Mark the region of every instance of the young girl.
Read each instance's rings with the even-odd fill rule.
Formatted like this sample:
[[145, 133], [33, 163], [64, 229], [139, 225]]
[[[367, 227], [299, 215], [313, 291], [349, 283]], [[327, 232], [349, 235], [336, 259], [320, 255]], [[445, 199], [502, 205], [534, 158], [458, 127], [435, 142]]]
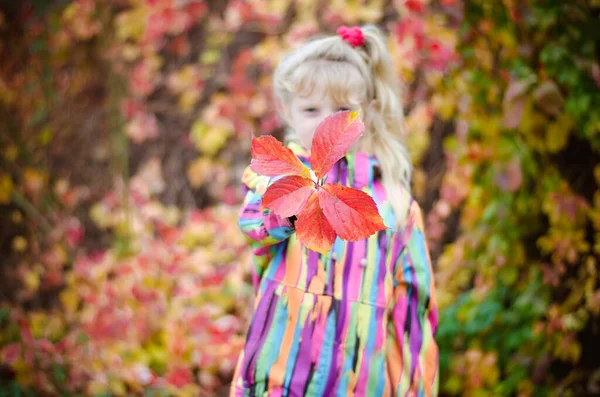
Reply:
[[243, 180], [248, 189], [240, 214], [239, 226], [250, 241], [254, 260], [254, 278], [257, 294], [252, 321], [234, 375], [230, 396], [435, 396], [438, 388], [438, 352], [434, 337], [437, 324], [437, 313], [432, 268], [423, 230], [423, 217], [419, 206], [409, 193], [411, 170], [409, 157], [402, 143], [403, 115], [389, 57], [382, 35], [375, 26], [341, 28], [335, 36], [314, 39], [284, 57], [274, 73], [274, 92], [280, 114], [288, 127], [287, 144], [308, 167], [312, 137], [318, 124], [327, 116], [337, 111], [358, 110], [366, 128], [363, 136], [327, 176], [327, 181], [363, 190], [373, 197], [388, 228], [363, 241], [349, 242], [337, 238], [328, 256], [306, 249], [297, 239], [292, 218], [283, 219], [268, 210], [260, 210], [262, 194], [272, 180], [246, 169]]

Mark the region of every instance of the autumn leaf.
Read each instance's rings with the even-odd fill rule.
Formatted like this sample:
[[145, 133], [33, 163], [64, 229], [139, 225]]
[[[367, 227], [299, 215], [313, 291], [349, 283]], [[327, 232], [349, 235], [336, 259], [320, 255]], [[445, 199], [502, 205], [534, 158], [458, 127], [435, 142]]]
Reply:
[[322, 121], [317, 128], [313, 140], [310, 161], [312, 169], [308, 169], [292, 151], [270, 136], [252, 139], [252, 160], [250, 168], [256, 173], [273, 177], [283, 176], [268, 187], [263, 195], [262, 208], [268, 208], [281, 217], [298, 216], [295, 225], [298, 239], [311, 250], [325, 254], [329, 251], [337, 236], [349, 241], [357, 241], [367, 238], [374, 233], [386, 228], [373, 200], [369, 195], [362, 191], [337, 184], [323, 184], [323, 179], [337, 161], [341, 159], [361, 135], [364, 130], [364, 125], [358, 117], [358, 112], [343, 111], [333, 114]]
[[278, 140], [271, 136], [264, 136], [259, 138], [253, 138], [251, 147], [252, 159], [250, 166], [251, 169], [258, 174], [274, 177], [284, 175], [297, 175], [310, 178], [309, 170], [296, 156], [291, 149], [284, 147]]
[[551, 116], [558, 117], [561, 113], [565, 100], [558, 86], [553, 81], [549, 80], [542, 83], [534, 90], [533, 95], [537, 104], [542, 111]]
[[505, 93], [503, 100], [503, 111], [504, 109], [503, 123], [506, 128], [517, 128], [521, 122], [525, 105], [526, 97], [525, 95], [530, 87], [535, 83], [535, 78], [530, 77], [522, 80], [512, 80], [509, 85]]
[[326, 253], [333, 244], [336, 238], [336, 233], [329, 222], [326, 218], [322, 209], [321, 209], [317, 194], [313, 194], [310, 198], [308, 203], [304, 209], [297, 215], [297, 219], [295, 225], [297, 236], [300, 241], [310, 249], [316, 252]]
[[0, 177], [0, 204], [6, 205], [6, 204], [10, 203], [14, 186], [12, 179], [9, 174], [2, 174]]
[[282, 217], [290, 217], [299, 213], [307, 204], [309, 199], [315, 191], [315, 183], [310, 179], [295, 175], [285, 177], [275, 182], [268, 188], [263, 197], [262, 206], [269, 208]]
[[125, 132], [128, 137], [136, 144], [140, 144], [149, 139], [156, 139], [159, 135], [159, 129], [156, 117], [152, 114], [142, 112], [138, 112], [127, 126]]
[[373, 199], [366, 192], [336, 184], [326, 184], [318, 191], [319, 203], [327, 219], [336, 233], [343, 239], [349, 241], [356, 241], [364, 239], [376, 232], [386, 228], [381, 217], [378, 212], [377, 207]]
[[193, 377], [191, 373], [188, 368], [181, 366], [173, 368], [166, 374], [165, 379], [168, 383], [176, 387], [177, 388], [181, 388], [193, 382]]
[[425, 4], [420, 0], [406, 0], [404, 4], [405, 7], [409, 10], [416, 13], [423, 13], [425, 9]]
[[364, 124], [360, 121], [358, 112], [343, 111], [335, 113], [322, 121], [316, 129], [311, 148], [311, 167], [318, 179], [322, 179], [331, 169], [335, 163], [343, 157], [364, 131]]

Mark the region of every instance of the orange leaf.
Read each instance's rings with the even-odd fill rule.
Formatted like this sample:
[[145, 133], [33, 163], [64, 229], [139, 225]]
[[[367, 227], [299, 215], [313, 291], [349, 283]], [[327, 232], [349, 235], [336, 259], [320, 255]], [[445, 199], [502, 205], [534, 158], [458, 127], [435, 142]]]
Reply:
[[296, 175], [291, 176], [287, 176], [277, 181], [267, 188], [262, 200], [262, 206], [270, 209], [278, 215], [282, 217], [290, 217], [299, 213], [306, 205], [310, 197], [316, 189], [314, 182], [310, 179]]
[[367, 238], [377, 231], [386, 229], [382, 219], [378, 212], [377, 207], [374, 201], [369, 195], [362, 191], [335, 184], [326, 184], [318, 190], [319, 203], [327, 220], [337, 235], [343, 239], [349, 241], [357, 241]]
[[335, 232], [325, 217], [323, 212], [319, 205], [318, 194], [312, 194], [305, 209], [298, 214], [295, 224], [298, 239], [307, 247], [314, 251], [324, 254], [328, 252], [336, 238]]
[[291, 149], [283, 146], [277, 139], [269, 135], [256, 138], [253, 137], [251, 150], [252, 156], [250, 167], [257, 174], [268, 176], [295, 175], [299, 175], [310, 179], [310, 174], [309, 170], [296, 156]]
[[363, 133], [364, 129], [364, 125], [358, 116], [358, 112], [345, 111], [338, 112], [326, 118], [318, 125], [313, 138], [311, 149], [311, 167], [318, 179], [322, 179], [331, 169], [335, 163], [343, 157], [349, 149]]

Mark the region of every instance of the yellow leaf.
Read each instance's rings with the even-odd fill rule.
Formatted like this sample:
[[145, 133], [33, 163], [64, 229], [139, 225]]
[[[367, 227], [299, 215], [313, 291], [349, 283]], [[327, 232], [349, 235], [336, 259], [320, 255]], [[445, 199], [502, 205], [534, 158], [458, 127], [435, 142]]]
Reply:
[[116, 16], [115, 21], [115, 30], [117, 39], [124, 42], [130, 39], [137, 41], [139, 41], [142, 37], [146, 27], [145, 25], [147, 9], [143, 7], [138, 7], [129, 11], [123, 12]]
[[343, 15], [345, 21], [350, 24], [355, 24], [361, 21], [368, 22], [375, 22], [381, 18], [383, 11], [383, 2], [380, 0], [366, 2], [358, 0], [333, 0], [330, 4], [330, 10], [339, 15]]
[[281, 55], [282, 51], [280, 38], [277, 36], [269, 36], [253, 48], [253, 55], [259, 60], [266, 62], [274, 62], [278, 61]]
[[193, 143], [194, 143], [197, 148], [199, 144], [203, 137], [206, 133], [209, 127], [201, 120], [196, 120], [193, 124], [191, 130], [190, 138]]
[[23, 174], [24, 182], [24, 186], [27, 191], [34, 196], [37, 196], [45, 185], [47, 180], [47, 174], [39, 170], [31, 168], [26, 168]]
[[0, 204], [4, 205], [10, 203], [14, 187], [12, 179], [9, 174], [2, 174], [0, 177]]
[[[91, 395], [105, 395], [107, 394], [106, 385], [101, 381], [91, 381], [87, 387], [87, 392]], [[96, 370], [100, 373], [101, 369]]]
[[225, 144], [232, 133], [231, 129], [224, 126], [214, 127], [208, 127], [202, 120], [198, 120], [192, 125], [191, 136], [191, 140], [200, 151], [211, 157], [218, 153]]
[[114, 394], [119, 395], [125, 395], [126, 393], [126, 389], [124, 383], [124, 382], [119, 379], [115, 378], [113, 378], [109, 380], [109, 388]]
[[177, 391], [177, 395], [181, 397], [191, 397], [198, 396], [200, 391], [198, 386], [194, 384], [189, 384], [180, 389], [176, 389]]
[[547, 128], [547, 122], [546, 118], [533, 108], [533, 104], [531, 99], [528, 99], [525, 105], [520, 125], [520, 129], [529, 145], [533, 149], [539, 152], [546, 152], [545, 132]]
[[449, 393], [457, 395], [461, 393], [458, 393], [463, 390], [462, 382], [460, 377], [457, 375], [453, 373], [447, 380], [444, 385], [444, 390], [448, 391]]
[[125, 44], [121, 46], [121, 54], [124, 60], [129, 61], [127, 62], [132, 62], [139, 58], [141, 54], [141, 50], [139, 45]]
[[167, 353], [165, 349], [164, 345], [151, 344], [147, 349], [148, 356], [150, 357], [150, 361], [149, 366], [156, 368], [165, 368], [167, 360]]
[[439, 114], [444, 121], [446, 121], [450, 119], [454, 113], [456, 108], [456, 102], [450, 95], [434, 94], [432, 98], [432, 104], [437, 114]]
[[66, 21], [72, 20], [77, 14], [77, 4], [73, 3], [69, 5], [63, 10], [62, 18]]
[[557, 120], [549, 125], [547, 132], [546, 141], [546, 145], [549, 152], [555, 153], [563, 149], [566, 144], [571, 130], [574, 124], [573, 120], [569, 116], [568, 114], [564, 113]]
[[189, 64], [184, 66], [178, 71], [169, 75], [167, 82], [168, 87], [174, 92], [177, 93], [192, 89], [195, 84], [202, 78], [201, 72], [196, 65]]
[[45, 336], [45, 332], [49, 321], [48, 317], [46, 313], [40, 312], [33, 312], [30, 317], [30, 325], [32, 333], [35, 338], [41, 338]]
[[77, 294], [72, 290], [67, 289], [60, 293], [60, 300], [66, 311], [73, 314], [76, 310], [79, 302], [79, 298]]
[[13, 364], [11, 369], [15, 371], [17, 375], [16, 380], [19, 385], [31, 385], [35, 374], [30, 367], [23, 359], [19, 359]]
[[37, 291], [37, 288], [38, 290], [40, 284], [40, 280], [39, 273], [35, 271], [27, 271], [23, 277], [23, 281], [27, 290], [30, 291]]
[[216, 63], [220, 60], [221, 56], [221, 52], [217, 49], [207, 49], [201, 54], [200, 59], [200, 63], [207, 65], [211, 65]]
[[114, 223], [111, 219], [110, 214], [107, 210], [105, 206], [100, 203], [97, 203], [92, 206], [89, 211], [90, 217], [99, 228], [106, 229]]
[[432, 119], [432, 115], [428, 106], [419, 105], [411, 111], [406, 120], [406, 126], [408, 135], [407, 144], [409, 151], [415, 163], [419, 163], [422, 156], [429, 146], [430, 140], [429, 133], [429, 129]]
[[51, 127], [47, 126], [42, 129], [42, 130], [39, 135], [39, 141], [42, 146], [46, 146], [52, 139], [53, 135], [53, 131]]
[[17, 252], [21, 252], [25, 251], [28, 245], [28, 243], [26, 239], [22, 236], [17, 236], [13, 238], [12, 242], [12, 246], [13, 250]]
[[199, 89], [188, 89], [180, 95], [178, 103], [180, 108], [183, 112], [187, 112], [191, 111], [198, 100], [200, 98], [201, 92]]
[[187, 176], [190, 183], [195, 188], [199, 187], [204, 184], [211, 171], [213, 167], [211, 160], [207, 158], [203, 157], [196, 160], [191, 163], [187, 170]]
[[498, 42], [503, 44], [502, 48], [504, 53], [504, 51], [510, 51], [513, 53], [517, 51], [518, 49], [517, 36], [511, 31], [507, 29], [500, 29], [495, 35]]
[[416, 197], [424, 197], [427, 185], [427, 179], [428, 181], [427, 175], [422, 169], [416, 168], [413, 172], [413, 185], [414, 193]]
[[164, 223], [170, 226], [174, 226], [179, 222], [181, 215], [181, 211], [175, 206], [171, 206], [167, 208], [163, 214], [162, 219]]
[[144, 59], [144, 60], [148, 65], [151, 71], [155, 72], [159, 70], [161, 67], [163, 63], [163, 58], [159, 55], [156, 53], [150, 53], [150, 55], [146, 55]]

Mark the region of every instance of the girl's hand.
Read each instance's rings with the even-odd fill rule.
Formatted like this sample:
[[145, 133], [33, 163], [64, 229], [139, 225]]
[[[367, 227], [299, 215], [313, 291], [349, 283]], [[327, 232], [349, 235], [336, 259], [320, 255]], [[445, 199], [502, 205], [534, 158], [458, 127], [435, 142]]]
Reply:
[[295, 228], [295, 222], [297, 219], [297, 218], [294, 214], [294, 216], [288, 218], [288, 219], [292, 225], [292, 228]]

